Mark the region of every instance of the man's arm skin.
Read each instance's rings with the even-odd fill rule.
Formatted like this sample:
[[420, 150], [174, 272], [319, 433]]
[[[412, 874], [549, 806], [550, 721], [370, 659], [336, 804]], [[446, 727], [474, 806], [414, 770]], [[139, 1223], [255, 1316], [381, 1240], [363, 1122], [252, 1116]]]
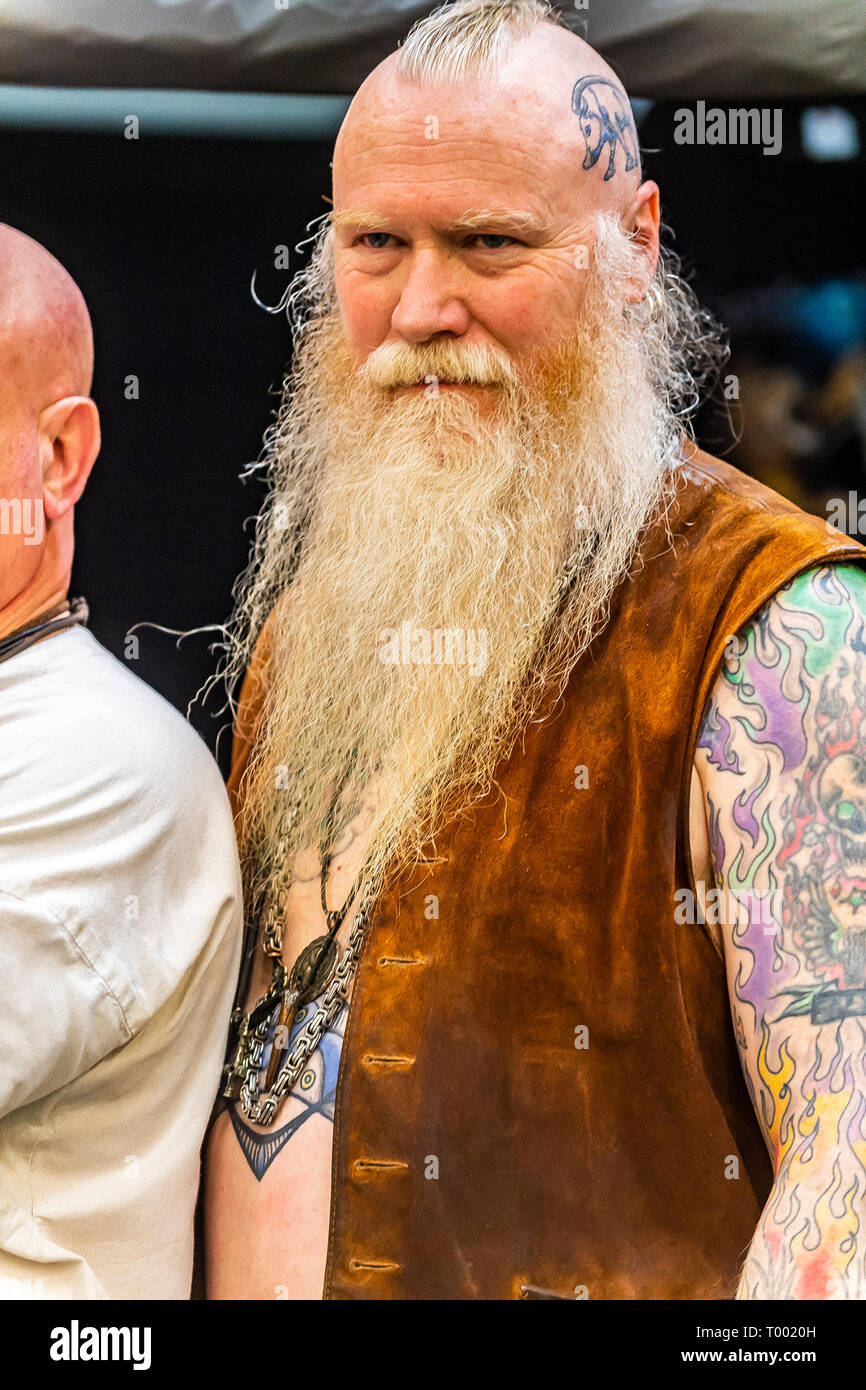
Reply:
[[775, 1181], [744, 1264], [738, 1299], [866, 1299], [866, 1237], [860, 1230], [866, 1208], [866, 658], [866, 574], [852, 564], [811, 570], [786, 586], [728, 646], [728, 654], [705, 712], [696, 761], [705, 798], [711, 857], [721, 894], [711, 895], [706, 920], [721, 923], [733, 1020], [747, 1085], [773, 1161]]
[[[329, 1231], [331, 1153], [337, 1078], [348, 1005], [344, 1005], [278, 1111], [272, 1126], [263, 1127], [246, 1119], [238, 1102], [217, 1117], [209, 1137], [205, 1165], [206, 1198], [205, 1205], [208, 1298], [221, 1299], [319, 1299], [322, 1295]], [[315, 852], [297, 864], [293, 884], [286, 898], [284, 919], [285, 963], [290, 967], [299, 953], [325, 927], [320, 904], [320, 860]], [[327, 897], [330, 906], [344, 903], [360, 870], [369, 813], [367, 805], [349, 810], [334, 842]], [[245, 1007], [251, 1009], [271, 984], [271, 967], [260, 948], [256, 950]], [[314, 1001], [297, 1012], [289, 1034], [291, 1047], [319, 1001]], [[355, 914], [355, 902], [338, 937], [341, 954]], [[273, 1035], [265, 1049], [261, 1078], [266, 1072]]]

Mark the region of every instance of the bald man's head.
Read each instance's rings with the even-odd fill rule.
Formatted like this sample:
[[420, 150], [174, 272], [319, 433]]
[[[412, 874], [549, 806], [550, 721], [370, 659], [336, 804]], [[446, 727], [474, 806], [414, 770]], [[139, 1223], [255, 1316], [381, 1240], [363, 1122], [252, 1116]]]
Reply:
[[62, 599], [68, 588], [74, 548], [73, 512], [100, 448], [99, 412], [89, 395], [93, 370], [93, 340], [89, 315], [82, 294], [68, 273], [45, 248], [18, 230], [0, 223], [0, 635], [17, 629]]
[[5, 224], [0, 224], [0, 413], [12, 391], [17, 404], [37, 412], [61, 397], [90, 394], [93, 370], [93, 339], [89, 315], [83, 296], [71, 276], [45, 248], [25, 234]]
[[[353, 159], [369, 127], [422, 101], [441, 125], [468, 114], [473, 104], [480, 131], [485, 122], [498, 128], [506, 146], [527, 151], [560, 200], [582, 210], [626, 212], [642, 181], [638, 143], [627, 95], [615, 72], [589, 44], [557, 22], [557, 14], [539, 0], [460, 0], [439, 9], [413, 27], [404, 45], [379, 64], [360, 87], [338, 137], [334, 160], [335, 202], [345, 163]], [[425, 133], [427, 140], [441, 138], [434, 126]]]

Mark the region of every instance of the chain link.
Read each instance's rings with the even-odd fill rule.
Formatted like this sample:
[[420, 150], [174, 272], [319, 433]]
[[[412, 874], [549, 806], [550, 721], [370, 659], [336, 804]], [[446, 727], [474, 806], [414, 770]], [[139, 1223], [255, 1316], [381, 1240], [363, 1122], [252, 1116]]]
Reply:
[[[270, 1124], [287, 1093], [292, 1089], [348, 998], [348, 992], [364, 945], [369, 919], [371, 889], [368, 884], [362, 895], [343, 956], [315, 1012], [298, 1035], [292, 1050], [284, 1060], [269, 1092], [260, 1092], [259, 1081], [264, 1049], [275, 1016], [279, 1010], [288, 976], [281, 959], [274, 958], [274, 970], [271, 988], [251, 1014], [240, 1013], [235, 1020], [240, 1026], [235, 1057], [225, 1070], [227, 1089], [240, 1083], [239, 1098], [242, 1111], [249, 1120], [262, 1125]], [[276, 919], [276, 901], [269, 911], [264, 940], [281, 945], [281, 931]], [[253, 1020], [263, 1009], [264, 1013], [254, 1025]]]

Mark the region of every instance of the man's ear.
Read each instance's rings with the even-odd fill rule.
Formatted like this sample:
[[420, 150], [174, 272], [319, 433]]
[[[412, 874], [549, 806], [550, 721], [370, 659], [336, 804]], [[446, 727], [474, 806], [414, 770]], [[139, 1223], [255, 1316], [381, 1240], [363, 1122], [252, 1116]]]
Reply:
[[646, 263], [645, 278], [632, 282], [626, 295], [627, 303], [639, 303], [645, 296], [659, 257], [659, 230], [660, 222], [659, 189], [653, 181], [645, 181], [639, 188], [631, 205], [623, 220], [623, 228], [630, 234], [635, 245], [643, 251]]
[[93, 400], [82, 396], [70, 396], [58, 400], [41, 412], [38, 422], [38, 429], [45, 513], [50, 520], [56, 520], [68, 512], [81, 496], [100, 447], [101, 440], [98, 410]]

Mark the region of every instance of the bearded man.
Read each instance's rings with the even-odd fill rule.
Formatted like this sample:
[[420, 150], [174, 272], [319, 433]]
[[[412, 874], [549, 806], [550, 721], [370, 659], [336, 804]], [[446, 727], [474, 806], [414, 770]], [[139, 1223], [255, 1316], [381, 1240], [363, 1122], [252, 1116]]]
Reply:
[[433, 12], [361, 86], [338, 136], [333, 160], [333, 208], [294, 296], [297, 354], [266, 457], [273, 487], [231, 629], [228, 678], [244, 668], [231, 783], [249, 888], [250, 932], [223, 1092], [207, 1155], [208, 1280], [211, 1298], [844, 1298], [864, 1293], [863, 1017], [866, 1012], [866, 590], [860, 546], [693, 446], [685, 425], [707, 375], [723, 358], [717, 334], [658, 248], [659, 189], [643, 179], [627, 98], [613, 71], [536, 0], [465, 0]]

